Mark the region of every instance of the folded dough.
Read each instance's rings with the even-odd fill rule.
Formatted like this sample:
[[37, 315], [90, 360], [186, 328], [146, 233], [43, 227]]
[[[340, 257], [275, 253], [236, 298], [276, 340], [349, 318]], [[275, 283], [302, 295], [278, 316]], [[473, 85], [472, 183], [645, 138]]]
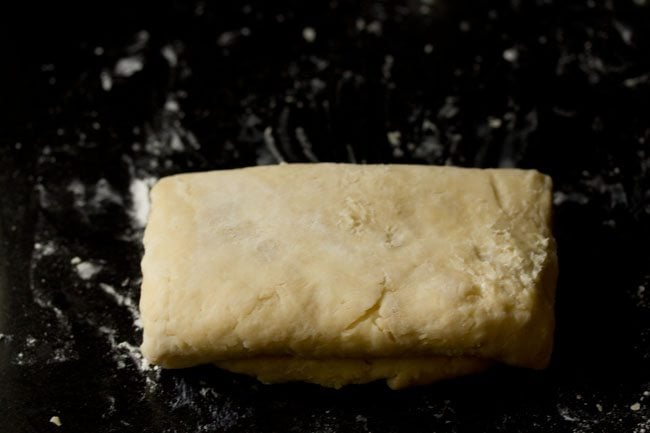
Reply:
[[535, 171], [508, 169], [488, 170], [406, 165], [287, 164], [163, 177], [151, 191], [152, 208], [144, 239], [143, 278], [140, 306], [144, 328], [142, 351], [148, 361], [171, 369], [212, 362], [226, 369], [253, 375], [266, 382], [302, 380], [335, 387], [385, 378], [394, 389], [477, 371], [494, 361], [523, 367], [544, 368], [551, 354], [554, 322], [553, 309], [557, 268], [554, 242], [551, 231], [551, 179]]
[[399, 389], [410, 386], [429, 383], [481, 371], [487, 368], [492, 363], [483, 359], [468, 357], [429, 356], [423, 357], [360, 359], [347, 358], [317, 359], [304, 359], [293, 357], [277, 357], [255, 358], [216, 362], [216, 365], [227, 370], [254, 376], [264, 383], [275, 383], [293, 381], [305, 381], [329, 387], [338, 388], [348, 384], [361, 384], [380, 379], [386, 379], [388, 385], [393, 389]]

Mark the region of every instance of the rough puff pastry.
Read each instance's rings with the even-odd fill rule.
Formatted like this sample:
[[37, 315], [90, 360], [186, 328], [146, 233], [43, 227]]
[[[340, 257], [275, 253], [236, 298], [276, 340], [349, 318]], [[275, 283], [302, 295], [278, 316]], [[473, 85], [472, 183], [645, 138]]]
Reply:
[[393, 389], [478, 371], [495, 361], [522, 367], [545, 368], [551, 354], [554, 323], [553, 310], [557, 263], [551, 228], [551, 179], [533, 170], [498, 169], [488, 170], [406, 165], [286, 164], [281, 165], [178, 175], [161, 179], [151, 191], [152, 208], [144, 239], [143, 278], [140, 306], [144, 328], [142, 352], [150, 362], [172, 369], [211, 362], [226, 369], [256, 376], [266, 382], [301, 380], [334, 387], [386, 378]]

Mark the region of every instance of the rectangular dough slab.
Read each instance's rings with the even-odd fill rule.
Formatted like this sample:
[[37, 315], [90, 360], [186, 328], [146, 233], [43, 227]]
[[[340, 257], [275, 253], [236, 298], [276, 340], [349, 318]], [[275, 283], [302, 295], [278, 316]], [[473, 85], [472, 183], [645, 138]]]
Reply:
[[331, 386], [391, 377], [397, 387], [479, 370], [492, 361], [530, 368], [545, 368], [551, 353], [554, 322], [553, 307], [557, 271], [555, 245], [551, 231], [551, 180], [537, 171], [506, 169], [488, 170], [406, 165], [288, 164], [179, 175], [161, 179], [151, 191], [152, 208], [144, 239], [143, 278], [140, 306], [144, 328], [142, 351], [147, 360], [164, 367], [177, 368], [207, 363], [258, 376], [264, 381], [306, 380]]

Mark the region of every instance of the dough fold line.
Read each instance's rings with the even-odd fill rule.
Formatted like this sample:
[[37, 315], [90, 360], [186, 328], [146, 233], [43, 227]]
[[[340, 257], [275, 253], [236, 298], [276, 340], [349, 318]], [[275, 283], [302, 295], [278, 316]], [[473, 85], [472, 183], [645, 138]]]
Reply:
[[385, 379], [388, 386], [395, 390], [417, 385], [429, 383], [483, 371], [490, 367], [493, 362], [476, 358], [464, 357], [450, 357], [438, 356], [425, 358], [341, 359], [302, 359], [286, 357], [256, 358], [216, 362], [215, 365], [230, 371], [256, 377], [260, 381], [268, 384], [301, 381], [338, 389], [346, 385], [367, 383], [376, 380]]

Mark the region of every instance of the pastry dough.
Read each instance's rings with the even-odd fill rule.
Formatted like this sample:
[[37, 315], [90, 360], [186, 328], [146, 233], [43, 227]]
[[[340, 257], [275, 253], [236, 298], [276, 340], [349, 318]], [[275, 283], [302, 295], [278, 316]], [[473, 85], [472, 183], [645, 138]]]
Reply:
[[555, 246], [551, 231], [551, 179], [533, 170], [499, 169], [489, 170], [407, 165], [287, 164], [281, 165], [178, 175], [161, 179], [151, 191], [152, 208], [144, 239], [143, 279], [140, 305], [144, 330], [142, 352], [150, 362], [172, 369], [213, 362], [224, 368], [257, 376], [266, 383], [300, 379], [333, 387], [385, 378], [395, 388], [480, 370], [493, 361], [530, 368], [545, 368], [551, 353], [554, 323], [553, 306], [557, 270]]
[[429, 383], [481, 371], [487, 368], [492, 363], [483, 359], [467, 357], [428, 356], [426, 357], [403, 357], [368, 359], [340, 358], [324, 359], [310, 359], [291, 357], [277, 357], [255, 358], [216, 362], [216, 365], [230, 371], [254, 376], [264, 383], [277, 383], [293, 381], [304, 381], [335, 388], [350, 384], [361, 384], [384, 378], [391, 389], [399, 389], [415, 385]]

